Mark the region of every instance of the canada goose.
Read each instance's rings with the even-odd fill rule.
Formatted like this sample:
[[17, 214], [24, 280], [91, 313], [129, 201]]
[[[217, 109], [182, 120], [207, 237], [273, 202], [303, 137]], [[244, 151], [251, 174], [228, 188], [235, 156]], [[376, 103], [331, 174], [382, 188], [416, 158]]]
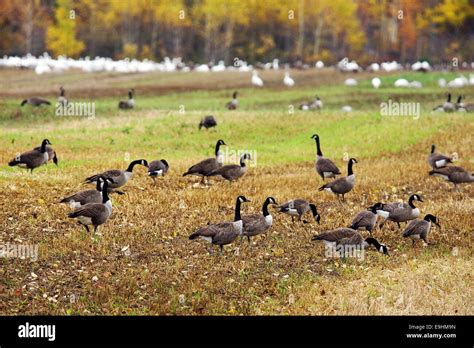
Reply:
[[427, 244], [429, 244], [427, 238], [430, 231], [432, 222], [440, 227], [439, 223], [439, 219], [435, 216], [430, 214], [426, 214], [423, 220], [414, 220], [410, 222], [404, 231], [403, 237], [407, 238], [408, 237], [412, 239], [414, 246], [416, 239], [421, 239]]
[[318, 191], [326, 190], [333, 193], [338, 197], [342, 194], [342, 200], [344, 200], [345, 194], [351, 191], [355, 184], [355, 175], [352, 168], [354, 163], [357, 163], [357, 160], [354, 158], [350, 158], [348, 162], [348, 176], [336, 179], [331, 182], [320, 187]]
[[376, 224], [377, 218], [377, 210], [383, 207], [382, 203], [377, 203], [372, 206], [367, 208], [367, 210], [362, 211], [356, 215], [354, 219], [353, 219], [349, 228], [356, 230], [361, 229], [359, 228], [365, 229], [371, 233], [374, 228]]
[[26, 104], [32, 105], [33, 106], [38, 107], [44, 104], [47, 105], [51, 105], [51, 103], [47, 100], [37, 97], [31, 97], [22, 101], [21, 106], [23, 106]]
[[262, 210], [262, 214], [257, 214], [247, 215], [242, 217], [243, 225], [243, 236], [247, 237], [249, 244], [250, 242], [250, 237], [258, 235], [263, 233], [269, 229], [272, 225], [273, 221], [273, 217], [268, 210], [268, 205], [277, 203], [273, 197], [267, 197], [263, 204]]
[[316, 141], [317, 151], [317, 158], [315, 166], [317, 172], [322, 178], [324, 180], [327, 178], [332, 178], [336, 176], [341, 174], [340, 170], [337, 167], [332, 161], [328, 159], [323, 157], [320, 146], [320, 140], [318, 135], [316, 133], [311, 137]]
[[284, 85], [288, 87], [293, 87], [295, 83], [294, 79], [291, 78], [289, 72], [285, 72], [284, 78], [283, 81]]
[[120, 101], [118, 105], [119, 109], [130, 109], [134, 108], [135, 104], [134, 97], [134, 89], [130, 89], [128, 92], [128, 100], [124, 101]]
[[205, 177], [209, 176], [211, 172], [218, 168], [222, 167], [223, 162], [222, 155], [220, 151], [220, 146], [226, 145], [223, 140], [219, 139], [216, 144], [215, 149], [215, 158], [208, 158], [199, 162], [188, 169], [188, 171], [183, 174], [183, 176], [192, 175], [202, 176], [202, 182], [205, 182]]
[[321, 110], [323, 106], [323, 104], [319, 96], [316, 96], [314, 100], [311, 102], [304, 102], [300, 104], [299, 109], [304, 111], [309, 110]]
[[154, 181], [156, 184], [156, 177], [159, 176], [165, 176], [169, 169], [169, 165], [167, 161], [164, 159], [160, 159], [162, 160], [153, 161], [149, 163], [148, 168], [148, 174]]
[[102, 189], [104, 181], [108, 181], [109, 183], [113, 183], [113, 180], [109, 178], [105, 178], [102, 176], [100, 176], [97, 181], [96, 189], [83, 190], [72, 195], [66, 197], [61, 200], [60, 203], [67, 203], [73, 208], [79, 208], [89, 203], [102, 203]]
[[456, 108], [455, 104], [451, 102], [451, 93], [447, 93], [447, 101], [443, 104], [443, 108], [444, 112], [453, 112], [457, 109]]
[[67, 106], [68, 102], [68, 101], [65, 96], [65, 90], [62, 85], [60, 88], [60, 94], [58, 98], [58, 105], [63, 106]]
[[255, 86], [258, 87], [263, 87], [264, 83], [262, 79], [258, 76], [258, 72], [255, 70], [253, 70], [252, 73], [251, 83]]
[[203, 126], [206, 130], [207, 129], [217, 126], [217, 122], [214, 117], [215, 116], [210, 115], [208, 116], [206, 116], [200, 121], [199, 126], [199, 131]]
[[247, 167], [245, 161], [247, 160], [251, 160], [250, 154], [246, 153], [241, 156], [239, 165], [236, 164], [226, 165], [216, 169], [209, 174], [209, 176], [221, 176], [228, 181], [232, 181], [236, 180], [245, 174], [247, 170]]
[[[303, 215], [307, 212], [311, 210], [313, 216], [316, 222], [320, 223], [320, 215], [317, 210], [316, 205], [307, 201], [303, 199], [295, 199], [287, 202], [283, 204], [278, 206], [279, 212], [287, 214], [292, 216], [292, 221], [294, 221], [294, 216], [298, 216], [298, 220], [301, 221]], [[308, 223], [309, 221], [303, 220], [304, 223]]]
[[467, 103], [462, 102], [462, 99], [465, 97], [461, 95], [458, 98], [456, 105], [456, 110], [460, 112], [474, 112], [474, 104], [472, 103], [465, 104]]
[[[52, 160], [55, 165], [57, 166], [58, 164], [58, 160], [56, 152], [54, 151], [52, 147], [48, 146], [46, 146], [46, 151], [48, 154], [48, 161]], [[41, 146], [37, 146], [39, 147], [35, 147], [34, 150], [39, 151], [41, 151]]]
[[315, 235], [312, 239], [312, 241], [322, 241], [328, 246], [334, 247], [341, 246], [359, 246], [365, 249], [371, 245], [375, 247], [378, 252], [388, 255], [388, 249], [385, 245], [380, 243], [374, 238], [369, 237], [364, 240], [361, 234], [357, 231], [350, 228], [338, 228], [333, 230], [332, 230]]
[[423, 202], [422, 198], [419, 195], [415, 194], [409, 197], [408, 204], [404, 203], [399, 203], [383, 204], [381, 209], [377, 209], [377, 214], [384, 219], [380, 225], [380, 228], [382, 228], [386, 221], [389, 220], [397, 223], [397, 224], [400, 229], [400, 222], [405, 222], [416, 219], [420, 214], [419, 208], [415, 207], [413, 202], [415, 201]]
[[97, 230], [98, 226], [106, 222], [112, 212], [112, 203], [108, 195], [108, 180], [104, 180], [102, 188], [102, 203], [88, 203], [72, 212], [68, 214], [68, 218], [77, 218], [79, 223], [84, 226], [87, 232], [89, 232], [89, 228], [88, 225], [93, 225], [94, 229], [94, 234]]
[[434, 176], [438, 176], [454, 184], [454, 188], [457, 188], [458, 184], [466, 183], [470, 183], [474, 182], [474, 173], [467, 172], [464, 168], [457, 166], [448, 166], [443, 168], [435, 169], [429, 172], [429, 175]]
[[25, 152], [19, 155], [8, 163], [9, 166], [17, 166], [23, 168], [30, 169], [31, 173], [32, 173], [34, 169], [38, 167], [47, 163], [49, 159], [49, 156], [45, 145], [52, 145], [48, 139], [44, 139], [42, 142], [39, 150], [34, 149], [30, 151]]
[[238, 105], [237, 95], [238, 93], [239, 92], [235, 91], [233, 93], [233, 99], [225, 105], [228, 110], [233, 110], [237, 109]]
[[213, 245], [219, 245], [222, 254], [223, 246], [232, 243], [237, 237], [243, 233], [243, 224], [241, 216], [241, 204], [247, 202], [251, 202], [246, 197], [241, 195], [236, 200], [234, 220], [233, 222], [224, 222], [216, 224], [211, 224], [203, 227], [198, 230], [190, 235], [188, 239], [193, 240], [199, 237], [207, 241]]
[[96, 182], [99, 177], [102, 176], [105, 178], [109, 178], [114, 181], [108, 185], [109, 190], [111, 189], [115, 189], [124, 185], [132, 178], [133, 174], [133, 170], [135, 165], [140, 165], [148, 167], [148, 162], [142, 158], [138, 160], [132, 161], [129, 165], [126, 170], [108, 170], [101, 173], [95, 174], [87, 178], [85, 182], [90, 183]]
[[436, 146], [433, 144], [431, 147], [431, 152], [428, 157], [428, 162], [430, 166], [434, 169], [442, 168], [446, 166], [450, 163], [452, 163], [452, 158], [435, 152]]

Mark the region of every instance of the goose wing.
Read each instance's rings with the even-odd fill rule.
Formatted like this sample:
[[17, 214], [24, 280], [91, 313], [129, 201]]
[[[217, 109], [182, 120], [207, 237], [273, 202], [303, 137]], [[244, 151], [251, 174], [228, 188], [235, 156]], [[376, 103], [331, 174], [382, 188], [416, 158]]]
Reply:
[[81, 203], [81, 205], [83, 205], [87, 203], [101, 203], [102, 199], [102, 196], [100, 192], [96, 190], [84, 190], [76, 193], [65, 198], [61, 200], [61, 203], [66, 203], [72, 201]]
[[351, 226], [355, 229], [359, 227], [372, 226], [374, 223], [376, 219], [376, 215], [374, 214], [370, 211], [363, 211], [359, 213], [358, 213], [352, 221]]
[[211, 176], [215, 176], [219, 175], [229, 180], [234, 179], [236, 179], [243, 175], [243, 171], [241, 166], [240, 165], [232, 164], [234, 165], [229, 165], [223, 166], [213, 171], [208, 175]]
[[119, 170], [107, 170], [102, 173], [96, 174], [91, 176], [86, 179], [86, 182], [90, 182], [89, 183], [97, 181], [97, 179], [101, 176], [105, 177], [107, 180], [107, 178], [112, 179], [115, 181], [123, 175], [123, 171]]
[[92, 221], [96, 224], [100, 224], [106, 221], [109, 215], [109, 211], [105, 205], [101, 203], [88, 203], [82, 207], [77, 209], [68, 215], [70, 218], [74, 218], [82, 216], [91, 218]]
[[357, 232], [352, 235], [353, 236], [346, 237], [341, 239], [338, 244], [341, 245], [363, 245], [361, 244], [365, 241], [364, 240], [361, 234]]
[[358, 234], [358, 232], [352, 229], [348, 228], [339, 228], [334, 230], [323, 232], [313, 237], [313, 240], [321, 240], [329, 242], [334, 242], [339, 243], [339, 241], [345, 238], [350, 238], [354, 236], [356, 234]]
[[330, 160], [326, 158], [319, 158], [316, 163], [316, 169], [318, 173], [318, 174], [322, 176], [324, 172], [329, 172], [337, 175], [341, 174], [341, 173], [337, 166]]
[[44, 155], [44, 154], [39, 151], [33, 150], [22, 153], [18, 158], [13, 159], [8, 165], [25, 164], [31, 168], [37, 167], [47, 162], [46, 161]]
[[186, 173], [184, 173], [184, 175], [195, 174], [200, 174], [206, 176], [210, 174], [210, 173], [218, 168], [219, 168], [219, 164], [216, 159], [217, 158], [209, 158], [204, 160], [203, 160], [194, 165], [190, 167]]
[[263, 215], [259, 214], [252, 214], [250, 215], [242, 216], [244, 235], [248, 235], [257, 234], [262, 232], [266, 230], [269, 226], [266, 222], [265, 218]]
[[407, 237], [415, 235], [421, 235], [424, 231], [426, 225], [424, 220], [414, 220], [410, 222], [406, 228], [403, 233], [403, 237]]

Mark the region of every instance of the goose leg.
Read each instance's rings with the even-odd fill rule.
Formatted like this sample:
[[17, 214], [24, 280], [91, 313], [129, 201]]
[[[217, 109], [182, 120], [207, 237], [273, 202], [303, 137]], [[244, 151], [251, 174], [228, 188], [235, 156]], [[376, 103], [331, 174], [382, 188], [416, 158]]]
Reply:
[[223, 246], [221, 243], [220, 248], [220, 253], [222, 256], [223, 252]]
[[398, 228], [402, 227], [401, 226], [399, 222], [397, 222]]
[[90, 233], [89, 227], [87, 225], [83, 225], [85, 228], [87, 233]]
[[94, 234], [95, 236], [98, 226], [97, 225], [94, 225]]
[[248, 242], [249, 246], [250, 244], [250, 236], [247, 236]]

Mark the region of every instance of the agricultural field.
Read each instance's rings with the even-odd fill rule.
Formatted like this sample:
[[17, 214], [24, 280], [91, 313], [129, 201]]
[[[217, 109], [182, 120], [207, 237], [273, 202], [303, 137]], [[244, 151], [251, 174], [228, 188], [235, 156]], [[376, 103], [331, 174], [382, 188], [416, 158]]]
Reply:
[[[471, 183], [456, 188], [437, 177], [428, 176], [427, 156], [433, 143], [441, 153], [456, 154], [456, 164], [474, 172], [474, 113], [432, 113], [432, 108], [444, 102], [447, 89], [438, 88], [438, 78], [452, 79], [460, 74], [436, 72], [426, 73], [403, 72], [379, 74], [383, 85], [377, 90], [371, 86], [372, 73], [344, 74], [328, 69], [290, 72], [297, 85], [290, 89], [282, 86], [282, 71], [263, 71], [260, 75], [266, 82], [264, 89], [250, 88], [248, 72], [119, 74], [70, 72], [58, 75], [38, 76], [28, 70], [0, 70], [0, 243], [38, 245], [38, 260], [0, 258], [0, 314], [5, 315], [28, 314], [83, 315], [389, 315], [470, 315], [474, 314], [473, 277], [474, 188]], [[363, 259], [326, 258], [324, 244], [310, 241], [313, 235], [330, 229], [349, 226], [354, 215], [377, 202], [405, 201], [415, 192], [425, 200], [417, 203], [422, 215], [430, 213], [439, 217], [441, 228], [432, 227], [429, 246], [402, 238], [403, 229], [390, 222], [372, 235], [389, 247], [389, 256], [368, 249]], [[125, 169], [131, 160], [144, 158], [150, 161], [163, 158], [170, 164], [169, 174], [153, 183], [143, 166], [136, 166], [133, 179], [123, 188], [125, 195], [112, 194], [113, 214], [94, 237], [66, 216], [71, 208], [58, 202], [65, 196], [88, 187], [84, 178], [107, 169]], [[260, 212], [263, 201], [270, 195], [280, 203], [300, 197], [316, 204], [322, 221], [301, 223], [270, 208], [275, 223], [266, 234], [225, 246], [223, 254], [209, 252], [207, 242], [187, 239], [192, 232], [209, 223], [233, 220], [235, 198], [242, 194], [252, 201], [243, 205], [243, 214]], [[200, 185], [200, 178], [181, 175], [193, 164], [212, 155], [217, 139], [225, 140], [224, 158], [227, 163], [238, 163], [237, 153], [247, 151], [254, 155], [247, 174], [233, 183], [211, 178], [210, 185]], [[324, 183], [314, 170], [316, 151], [313, 133], [319, 134], [324, 155], [333, 159], [345, 176], [348, 157], [355, 157], [356, 186], [341, 204], [332, 193], [317, 190]], [[95, 117], [57, 117], [54, 106], [36, 108], [19, 105], [26, 96], [41, 96], [55, 102], [61, 85], [65, 87], [70, 101], [95, 102]], [[40, 145], [47, 137], [58, 154], [59, 165], [49, 164], [29, 172], [7, 164], [16, 154]], [[420, 117], [380, 115], [380, 103], [388, 100], [421, 103]], [[325, 104], [321, 111], [298, 111], [299, 103], [319, 95]], [[128, 88], [136, 89], [136, 108], [118, 111], [117, 102], [125, 98]], [[392, 82], [401, 77], [422, 82], [423, 89], [394, 88]], [[208, 130], [198, 130], [200, 118], [213, 114], [219, 126]], [[474, 86], [450, 90], [455, 96], [466, 95], [466, 102], [473, 102]], [[239, 108], [230, 112], [224, 107], [235, 89], [239, 91]], [[344, 79], [354, 76], [360, 83], [355, 87], [344, 87]], [[355, 111], [345, 114], [340, 108], [349, 104]]]

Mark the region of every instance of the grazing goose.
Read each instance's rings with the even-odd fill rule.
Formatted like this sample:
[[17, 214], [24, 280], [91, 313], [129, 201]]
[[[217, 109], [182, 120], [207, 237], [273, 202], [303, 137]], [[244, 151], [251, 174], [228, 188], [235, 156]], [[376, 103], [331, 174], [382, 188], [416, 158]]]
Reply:
[[263, 233], [267, 231], [271, 227], [273, 222], [273, 216], [269, 213], [268, 208], [269, 205], [272, 204], [276, 205], [277, 203], [273, 197], [267, 197], [263, 205], [262, 210], [262, 214], [257, 214], [247, 215], [242, 217], [243, 225], [243, 236], [247, 237], [249, 244], [250, 242], [250, 237], [258, 235]]
[[[55, 165], [58, 165], [58, 160], [56, 152], [50, 146], [46, 146], [46, 151], [48, 154], [48, 161], [52, 160]], [[41, 146], [37, 146], [39, 147], [35, 147], [34, 150], [39, 151], [41, 151]]]
[[33, 106], [38, 107], [44, 104], [47, 105], [51, 105], [51, 103], [47, 100], [37, 97], [31, 97], [22, 101], [21, 106], [23, 106], [26, 104], [32, 105]]
[[233, 99], [225, 105], [228, 110], [233, 110], [237, 109], [238, 105], [237, 95], [238, 93], [239, 92], [235, 91], [233, 93]]
[[105, 178], [110, 178], [114, 182], [108, 185], [109, 190], [112, 191], [111, 189], [115, 189], [124, 185], [132, 178], [133, 174], [133, 170], [135, 165], [140, 165], [148, 167], [148, 163], [145, 159], [140, 159], [131, 162], [126, 170], [108, 170], [104, 172], [92, 175], [86, 179], [86, 183], [91, 183], [96, 182], [99, 177], [101, 176]]
[[408, 204], [399, 202], [388, 204], [383, 204], [382, 208], [377, 210], [377, 214], [384, 219], [380, 225], [381, 229], [387, 220], [391, 221], [396, 222], [400, 229], [400, 222], [407, 222], [416, 219], [420, 214], [419, 208], [415, 207], [413, 202], [415, 201], [423, 202], [422, 198], [419, 195], [415, 194], [409, 197]]
[[109, 183], [113, 183], [113, 180], [109, 178], [105, 178], [102, 176], [100, 176], [97, 181], [96, 189], [83, 190], [72, 195], [66, 197], [61, 200], [60, 203], [67, 203], [73, 208], [79, 208], [89, 203], [102, 203], [102, 189], [104, 181], [108, 181]]
[[160, 159], [162, 160], [158, 160], [150, 162], [148, 166], [148, 174], [154, 181], [156, 184], [156, 177], [159, 176], [165, 176], [169, 169], [169, 165], [167, 161], [164, 159]]
[[199, 129], [200, 131], [203, 126], [206, 130], [207, 129], [218, 126], [217, 125], [217, 122], [214, 117], [215, 116], [209, 115], [209, 116], [206, 116], [200, 121], [199, 125]]
[[[237, 237], [243, 233], [243, 224], [241, 216], [241, 204], [245, 202], [251, 202], [247, 198], [243, 196], [239, 196], [236, 201], [234, 220], [233, 222], [224, 222], [216, 224], [211, 224], [203, 227], [198, 230], [190, 235], [188, 239], [193, 240], [197, 238], [201, 238], [207, 241], [213, 245], [219, 245], [222, 254], [223, 246], [232, 243]], [[212, 247], [210, 251], [212, 253]]]
[[443, 168], [435, 169], [429, 172], [429, 175], [434, 176], [438, 176], [454, 184], [454, 188], [456, 189], [458, 184], [466, 183], [470, 183], [474, 182], [474, 173], [467, 172], [464, 168], [457, 166], [448, 166]]
[[25, 152], [19, 155], [8, 163], [9, 166], [17, 166], [21, 168], [30, 169], [31, 173], [32, 173], [34, 169], [38, 167], [47, 163], [49, 159], [48, 151], [47, 150], [46, 145], [52, 145], [48, 139], [44, 139], [39, 149], [39, 150], [34, 149], [30, 151]]
[[308, 103], [309, 102], [304, 102], [300, 104], [299, 109], [304, 111], [309, 110], [321, 110], [323, 106], [323, 104], [319, 96], [316, 96], [314, 100], [312, 102]]
[[426, 214], [423, 220], [414, 220], [410, 222], [403, 233], [403, 237], [407, 238], [407, 237], [411, 238], [413, 242], [414, 247], [416, 239], [421, 239], [427, 244], [429, 244], [427, 238], [431, 228], [431, 223], [433, 223], [440, 227], [439, 223], [439, 219], [435, 216], [430, 214]]
[[284, 85], [288, 87], [293, 87], [295, 83], [294, 79], [291, 78], [289, 72], [285, 72], [284, 78], [283, 81]]
[[332, 230], [315, 235], [312, 239], [312, 241], [322, 241], [328, 246], [334, 247], [343, 246], [359, 246], [365, 249], [371, 245], [375, 247], [378, 252], [388, 255], [388, 249], [385, 245], [380, 243], [374, 238], [369, 237], [364, 240], [361, 234], [357, 231], [350, 228], [338, 228], [333, 230]]
[[130, 109], [134, 108], [135, 104], [134, 97], [134, 89], [130, 89], [128, 92], [128, 100], [124, 101], [120, 101], [118, 105], [119, 109]]
[[215, 169], [222, 167], [223, 162], [222, 155], [220, 151], [220, 146], [226, 145], [223, 140], [219, 139], [216, 144], [215, 149], [215, 158], [208, 158], [190, 167], [187, 172], [184, 173], [183, 176], [192, 175], [202, 176], [202, 182], [204, 182], [206, 177], [210, 175]]
[[262, 79], [258, 76], [258, 72], [255, 70], [253, 70], [252, 75], [251, 82], [254, 86], [259, 87], [263, 87], [264, 83]]
[[[294, 221], [294, 216], [298, 216], [299, 221], [301, 221], [303, 215], [307, 212], [311, 210], [313, 216], [316, 222], [320, 223], [320, 215], [317, 210], [316, 205], [307, 201], [303, 199], [295, 199], [287, 202], [283, 204], [278, 206], [279, 212], [287, 214], [292, 216], [292, 221]], [[307, 223], [309, 222], [303, 219], [303, 223]]]
[[334, 193], [339, 199], [339, 195], [342, 195], [342, 201], [346, 193], [350, 192], [353, 188], [355, 184], [355, 175], [352, 168], [354, 163], [357, 163], [357, 160], [354, 158], [350, 158], [348, 162], [348, 176], [336, 179], [331, 182], [320, 187], [319, 191], [325, 190]]
[[340, 170], [337, 167], [332, 161], [328, 159], [323, 157], [320, 146], [320, 140], [318, 135], [316, 133], [311, 137], [316, 141], [317, 151], [317, 158], [315, 166], [317, 172], [322, 178], [324, 180], [327, 178], [332, 178], [336, 176], [341, 174]]
[[221, 167], [211, 172], [208, 176], [220, 176], [229, 181], [233, 181], [243, 176], [247, 172], [247, 167], [245, 161], [247, 160], [251, 160], [250, 154], [246, 153], [241, 156], [240, 161], [240, 165], [235, 164], [227, 165]]
[[63, 106], [67, 106], [68, 102], [68, 101], [65, 96], [65, 90], [62, 85], [60, 88], [60, 94], [58, 98], [58, 105]]
[[433, 144], [431, 147], [431, 152], [428, 157], [428, 162], [430, 166], [434, 169], [442, 168], [446, 166], [450, 163], [452, 163], [452, 158], [435, 152], [436, 146]]
[[361, 229], [359, 228], [366, 229], [371, 234], [376, 224], [377, 218], [377, 211], [383, 207], [382, 203], [377, 203], [372, 206], [367, 208], [367, 210], [362, 211], [356, 215], [354, 219], [353, 219], [349, 228], [356, 230]]
[[102, 203], [88, 203], [72, 212], [68, 214], [68, 218], [77, 218], [79, 223], [84, 226], [87, 232], [89, 232], [89, 228], [88, 225], [93, 225], [94, 229], [94, 234], [97, 230], [98, 226], [106, 222], [112, 212], [112, 203], [108, 195], [108, 180], [103, 181], [102, 194]]

